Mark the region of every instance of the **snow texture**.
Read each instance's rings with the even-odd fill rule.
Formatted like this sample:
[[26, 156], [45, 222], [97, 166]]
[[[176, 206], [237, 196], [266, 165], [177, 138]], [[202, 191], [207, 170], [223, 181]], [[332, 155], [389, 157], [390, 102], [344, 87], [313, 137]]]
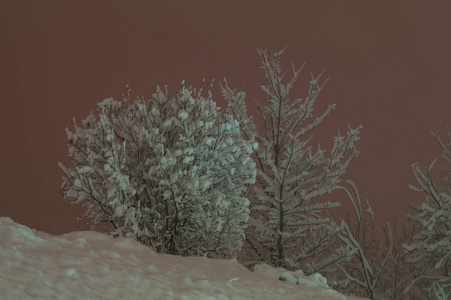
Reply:
[[[195, 257], [183, 257], [156, 253], [130, 238], [113, 238], [97, 232], [76, 232], [55, 236], [33, 230], [21, 225], [6, 217], [1, 217], [0, 222], [0, 294], [0, 299], [10, 300], [47, 299], [197, 299], [201, 300], [252, 299], [316, 299], [360, 299], [353, 297], [346, 297], [327, 287], [324, 277], [318, 274], [307, 277], [300, 273], [289, 272], [281, 268], [275, 269], [266, 265], [258, 266], [255, 272], [250, 271], [233, 260], [219, 260]], [[279, 276], [285, 274], [291, 280], [300, 279], [301, 285], [278, 280]]]

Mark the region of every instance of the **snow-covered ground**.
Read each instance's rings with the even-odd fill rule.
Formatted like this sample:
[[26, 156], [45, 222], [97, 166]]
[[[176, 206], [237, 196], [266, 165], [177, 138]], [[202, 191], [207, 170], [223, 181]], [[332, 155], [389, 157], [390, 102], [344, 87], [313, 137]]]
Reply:
[[[234, 260], [218, 260], [196, 257], [185, 257], [157, 254], [150, 249], [131, 239], [121, 238], [115, 239], [97, 232], [76, 232], [55, 236], [30, 229], [4, 216], [0, 220], [0, 299], [181, 299], [262, 299], [358, 299], [353, 297], [346, 297], [328, 288], [325, 278], [318, 274], [307, 277], [265, 265], [256, 266], [256, 270], [251, 272]], [[300, 285], [278, 280], [280, 275], [285, 275], [289, 281], [299, 280]]]

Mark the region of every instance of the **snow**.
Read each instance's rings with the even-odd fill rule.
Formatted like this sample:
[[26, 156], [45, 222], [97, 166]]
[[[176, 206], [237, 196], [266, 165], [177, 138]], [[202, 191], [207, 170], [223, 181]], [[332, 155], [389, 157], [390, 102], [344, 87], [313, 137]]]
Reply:
[[[328, 288], [325, 278], [318, 274], [307, 277], [300, 272], [290, 272], [280, 268], [276, 269], [266, 265], [258, 265], [255, 272], [251, 272], [234, 260], [217, 260], [199, 257], [184, 257], [154, 253], [151, 249], [129, 238], [113, 238], [98, 232], [74, 232], [57, 236], [46, 234], [16, 223], [8, 217], [1, 217], [0, 222], [0, 299], [183, 299], [313, 299], [359, 299], [354, 297], [344, 296]], [[287, 278], [286, 282], [278, 280], [280, 274]], [[300, 285], [292, 283], [298, 281]]]
[[178, 117], [182, 120], [186, 120], [188, 118], [188, 114], [185, 110], [181, 110], [178, 114]]

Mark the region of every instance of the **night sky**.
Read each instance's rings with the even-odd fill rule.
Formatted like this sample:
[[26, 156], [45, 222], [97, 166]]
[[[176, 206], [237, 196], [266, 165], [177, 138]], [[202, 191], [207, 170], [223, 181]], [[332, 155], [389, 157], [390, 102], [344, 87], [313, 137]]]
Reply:
[[[247, 93], [251, 112], [255, 112], [254, 99], [263, 105], [265, 100], [258, 84], [265, 83], [256, 49], [260, 47], [279, 50], [290, 44], [284, 55], [284, 66], [291, 72], [291, 61], [298, 67], [307, 62], [293, 91], [292, 97], [304, 97], [310, 74], [318, 74], [324, 70], [324, 78], [330, 78], [315, 107], [316, 118], [329, 104], [337, 103], [337, 109], [314, 131], [313, 146], [319, 141], [321, 148], [331, 149], [333, 135], [346, 133], [348, 122], [352, 128], [363, 125], [359, 148], [361, 153], [351, 164], [345, 177], [354, 180], [363, 199], [368, 198], [379, 222], [392, 220], [394, 214], [402, 222], [409, 201], [417, 202], [421, 200], [418, 194], [408, 189], [408, 184], [416, 184], [410, 164], [418, 161], [424, 168], [441, 155], [440, 146], [429, 133], [438, 129], [442, 139], [446, 139], [446, 126], [451, 124], [451, 80], [450, 1], [234, 1], [55, 1], [2, 1], [0, 5], [0, 150], [0, 214], [32, 228], [54, 234], [87, 229], [86, 221], [74, 220], [84, 212], [84, 208], [72, 205], [60, 195], [62, 172], [57, 165], [59, 161], [69, 165], [65, 127], [72, 129], [72, 117], [80, 123], [99, 102], [108, 97], [120, 98], [128, 83], [132, 89], [132, 98], [143, 95], [149, 97], [160, 86], [168, 85], [172, 96], [178, 91], [182, 80], [199, 86], [205, 76], [207, 83], [214, 77], [217, 82], [226, 76], [231, 87], [242, 89]], [[213, 98], [221, 107], [225, 106], [217, 84], [213, 88]], [[338, 191], [329, 196], [333, 200], [345, 201], [344, 191]], [[443, 176], [436, 166], [433, 171], [439, 180]]]

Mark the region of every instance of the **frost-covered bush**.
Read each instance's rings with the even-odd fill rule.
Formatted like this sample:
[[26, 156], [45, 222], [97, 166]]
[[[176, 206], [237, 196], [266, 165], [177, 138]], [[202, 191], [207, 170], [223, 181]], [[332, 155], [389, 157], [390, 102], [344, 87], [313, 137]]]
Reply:
[[207, 98], [202, 97], [200, 92], [183, 86], [177, 95], [170, 100], [166, 87], [163, 91], [159, 87], [150, 99], [139, 98], [130, 104], [130, 88], [121, 102], [108, 98], [97, 105], [98, 120], [92, 112], [78, 128], [74, 118], [74, 132], [67, 129], [69, 156], [75, 168], [66, 168], [62, 163], [58, 164], [67, 176], [63, 177], [62, 192], [65, 198], [75, 199], [74, 203], [88, 207], [84, 217], [92, 220], [93, 229], [97, 224], [107, 222], [106, 232], [115, 237], [131, 237], [161, 253], [185, 255], [207, 255], [213, 257], [232, 254], [240, 249], [244, 235], [243, 231], [249, 216], [249, 200], [243, 196], [247, 186], [255, 182], [255, 163], [249, 158], [258, 145], [253, 139], [242, 139], [238, 121], [229, 115], [220, 115], [209, 90]]
[[419, 290], [428, 290], [429, 294], [432, 298], [445, 299], [451, 295], [451, 132], [448, 127], [448, 138], [447, 143], [443, 143], [439, 137], [437, 132], [432, 133], [438, 142], [443, 151], [442, 158], [448, 168], [443, 167], [441, 169], [445, 175], [444, 182], [444, 187], [436, 184], [431, 171], [436, 161], [435, 159], [428, 169], [420, 169], [417, 162], [412, 165], [413, 170], [418, 186], [409, 185], [411, 189], [422, 194], [423, 201], [420, 206], [410, 204], [414, 212], [407, 217], [421, 228], [419, 233], [414, 236], [412, 243], [403, 245], [405, 249], [410, 255], [410, 261], [418, 271], [418, 276], [405, 291], [414, 295], [419, 293]]

